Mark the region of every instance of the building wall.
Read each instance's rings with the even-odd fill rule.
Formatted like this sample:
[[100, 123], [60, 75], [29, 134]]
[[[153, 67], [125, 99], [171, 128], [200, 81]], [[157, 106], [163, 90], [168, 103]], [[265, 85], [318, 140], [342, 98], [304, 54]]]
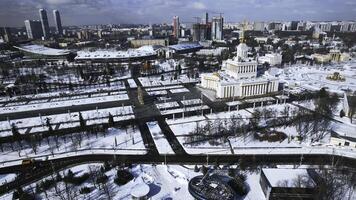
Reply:
[[266, 198], [266, 200], [269, 200], [270, 193], [272, 189], [266, 177], [263, 172], [264, 171], [261, 171], [260, 180], [261, 181], [259, 181], [263, 192]]
[[54, 19], [56, 27], [57, 34], [61, 35], [63, 34], [63, 30], [61, 21], [60, 14], [58, 10], [53, 10]]
[[136, 48], [148, 45], [156, 45], [167, 46], [168, 44], [168, 40], [166, 39], [139, 39], [137, 40], [131, 40], [130, 42], [132, 47]]
[[27, 35], [29, 39], [40, 39], [42, 36], [43, 35], [42, 30], [42, 26], [40, 21], [30, 20], [25, 20], [25, 24]]
[[49, 29], [48, 19], [46, 10], [42, 9], [39, 10], [39, 11], [41, 22], [43, 34], [44, 37], [47, 38], [49, 37], [50, 30]]
[[271, 66], [280, 65], [282, 62], [282, 55], [280, 54], [265, 54], [267, 55], [258, 58], [259, 63], [263, 63], [262, 64], [266, 62], [270, 64]]
[[349, 105], [347, 95], [345, 92], [344, 96], [343, 107], [344, 113], [345, 111], [346, 116], [348, 116], [349, 110]]
[[254, 78], [257, 76], [257, 62], [236, 62], [229, 60], [225, 62], [223, 68], [224, 69], [233, 77], [237, 79], [241, 79]]
[[212, 21], [212, 27], [211, 34], [212, 40], [223, 40], [223, 18], [221, 17], [214, 17]]
[[205, 88], [216, 90], [216, 97], [219, 98], [245, 97], [247, 97], [265, 95], [269, 93], [277, 92], [278, 90], [278, 80], [270, 80], [272, 81], [263, 80], [263, 81], [251, 83], [240, 83], [234, 84], [224, 85], [220, 82], [213, 83], [215, 82], [206, 83], [202, 84], [202, 87], [206, 86]]
[[338, 146], [342, 146], [356, 148], [356, 142], [353, 142], [342, 138], [332, 137], [330, 139], [330, 143], [333, 145]]
[[177, 17], [176, 15], [173, 19], [173, 34], [175, 38], [179, 38], [180, 36], [180, 23], [178, 15]]

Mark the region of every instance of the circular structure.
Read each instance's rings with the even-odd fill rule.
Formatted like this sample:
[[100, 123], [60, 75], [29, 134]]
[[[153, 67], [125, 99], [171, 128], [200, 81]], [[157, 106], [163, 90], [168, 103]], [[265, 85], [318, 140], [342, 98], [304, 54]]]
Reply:
[[147, 199], [147, 196], [150, 190], [149, 186], [147, 184], [143, 183], [138, 183], [140, 184], [136, 184], [133, 188], [132, 186], [131, 193], [132, 199]]
[[188, 187], [189, 192], [195, 199], [200, 200], [207, 200], [205, 199], [214, 200], [220, 200], [222, 199], [227, 200], [231, 200], [235, 199], [237, 195], [234, 189], [233, 190], [229, 183], [232, 179], [230, 177], [222, 175], [214, 174], [212, 175], [201, 176], [197, 176], [190, 180]]

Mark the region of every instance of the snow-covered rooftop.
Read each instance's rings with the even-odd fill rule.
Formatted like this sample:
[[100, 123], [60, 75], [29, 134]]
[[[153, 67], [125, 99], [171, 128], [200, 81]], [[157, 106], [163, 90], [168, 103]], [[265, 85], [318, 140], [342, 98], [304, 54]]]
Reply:
[[[315, 186], [314, 182], [309, 175], [306, 169], [286, 169], [274, 168], [272, 169], [262, 169], [262, 170], [268, 181], [272, 187], [283, 187], [294, 188], [298, 187], [305, 188], [311, 188]], [[301, 180], [303, 181], [298, 181]]]
[[13, 46], [16, 48], [23, 51], [31, 53], [44, 55], [51, 56], [62, 56], [67, 55], [72, 52], [70, 50], [58, 49], [51, 48], [40, 45], [25, 45], [21, 46]]
[[144, 46], [137, 49], [129, 49], [126, 51], [118, 51], [113, 49], [109, 50], [97, 50], [92, 52], [88, 50], [84, 50], [80, 51], [77, 52], [77, 56], [75, 58], [76, 60], [85, 59], [107, 59], [114, 58], [119, 59], [143, 57], [156, 55], [155, 47], [151, 46]]
[[192, 49], [200, 48], [204, 47], [197, 43], [181, 43], [183, 44], [170, 45], [169, 48], [170, 48], [177, 51], [182, 51]]
[[277, 78], [269, 75], [264, 75], [256, 78], [252, 78], [248, 79], [247, 78], [243, 79], [237, 79], [231, 76], [225, 71], [219, 71], [217, 72], [211, 73], [207, 73], [200, 75], [203, 76], [211, 76], [218, 73], [222, 85], [229, 85], [242, 84], [240, 83], [247, 84], [253, 84], [267, 81], [271, 81], [278, 80]]

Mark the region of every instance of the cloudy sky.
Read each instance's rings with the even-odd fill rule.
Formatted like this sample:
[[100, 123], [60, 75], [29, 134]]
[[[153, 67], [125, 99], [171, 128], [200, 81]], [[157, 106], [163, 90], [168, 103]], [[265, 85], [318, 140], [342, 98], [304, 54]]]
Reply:
[[24, 19], [39, 19], [38, 9], [43, 8], [47, 9], [50, 25], [54, 24], [52, 14], [52, 9], [58, 9], [62, 16], [62, 23], [65, 25], [71, 25], [121, 23], [143, 23], [147, 24], [152, 23], [171, 22], [172, 17], [176, 15], [180, 16], [182, 22], [191, 22], [196, 20], [192, 17], [202, 17], [206, 11], [214, 15], [221, 12], [225, 17], [226, 21], [233, 22], [244, 20], [266, 21], [273, 20], [356, 20], [356, 0], [196, 0], [92, 0], [0, 0], [0, 26], [23, 26]]

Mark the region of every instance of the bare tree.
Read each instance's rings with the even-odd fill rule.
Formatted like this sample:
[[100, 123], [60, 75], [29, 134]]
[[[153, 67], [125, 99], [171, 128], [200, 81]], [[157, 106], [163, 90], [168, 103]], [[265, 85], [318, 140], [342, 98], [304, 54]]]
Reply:
[[317, 181], [319, 190], [317, 194], [317, 199], [324, 200], [343, 200], [347, 192], [346, 187], [347, 189], [343, 176], [339, 176], [341, 175], [335, 171], [337, 170], [329, 169], [320, 169], [319, 172], [319, 176], [320, 176]]

